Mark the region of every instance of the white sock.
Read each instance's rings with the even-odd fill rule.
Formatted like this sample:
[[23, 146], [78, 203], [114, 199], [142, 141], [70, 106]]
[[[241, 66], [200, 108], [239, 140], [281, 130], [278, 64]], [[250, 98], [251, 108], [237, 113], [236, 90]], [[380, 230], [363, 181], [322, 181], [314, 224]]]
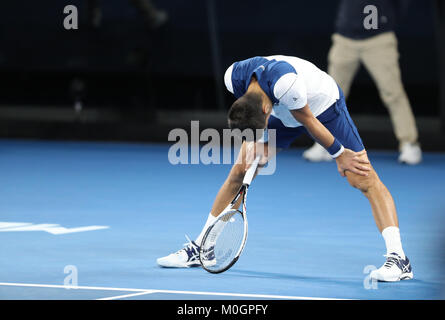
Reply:
[[402, 259], [405, 259], [405, 255], [402, 246], [399, 228], [394, 226], [391, 226], [386, 228], [382, 231], [382, 235], [385, 241], [386, 246], [387, 250], [387, 254], [394, 253], [395, 253], [402, 257]]
[[215, 221], [216, 221], [217, 217], [214, 217], [210, 212], [209, 215], [204, 227], [199, 235], [195, 241], [195, 243], [199, 246], [200, 246], [203, 238], [205, 234], [205, 233], [210, 225]]

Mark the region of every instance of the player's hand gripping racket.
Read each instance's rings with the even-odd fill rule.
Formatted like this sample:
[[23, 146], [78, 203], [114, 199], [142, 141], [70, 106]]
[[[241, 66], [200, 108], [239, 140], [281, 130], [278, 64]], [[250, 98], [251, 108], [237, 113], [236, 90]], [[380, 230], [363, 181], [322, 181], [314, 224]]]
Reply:
[[[242, 252], [247, 239], [248, 227], [246, 212], [246, 208], [247, 192], [256, 171], [260, 157], [258, 156], [247, 171], [244, 177], [243, 183], [237, 194], [231, 202], [218, 217], [216, 221], [208, 228], [204, 236], [201, 244], [199, 257], [202, 267], [207, 271], [211, 273], [220, 273], [225, 271], [235, 264]], [[242, 197], [242, 211], [234, 208], [240, 197]]]

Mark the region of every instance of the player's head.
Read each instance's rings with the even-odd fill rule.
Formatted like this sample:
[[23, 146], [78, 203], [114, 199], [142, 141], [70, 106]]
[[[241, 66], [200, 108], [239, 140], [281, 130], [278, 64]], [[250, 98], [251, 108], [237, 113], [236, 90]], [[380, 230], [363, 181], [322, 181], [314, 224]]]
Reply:
[[268, 116], [270, 115], [269, 108], [265, 108], [262, 95], [257, 92], [248, 92], [234, 102], [229, 110], [228, 115], [228, 122], [229, 128], [234, 129], [239, 129], [242, 131], [246, 129], [256, 130], [257, 129], [262, 129], [266, 128]]

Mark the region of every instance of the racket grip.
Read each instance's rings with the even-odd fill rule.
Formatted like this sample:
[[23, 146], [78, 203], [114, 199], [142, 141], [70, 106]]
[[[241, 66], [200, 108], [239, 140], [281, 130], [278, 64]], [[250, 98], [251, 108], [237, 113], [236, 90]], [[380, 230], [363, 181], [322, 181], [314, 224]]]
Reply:
[[244, 177], [243, 184], [248, 185], [251, 183], [258, 165], [260, 158], [260, 156], [257, 156], [254, 160], [249, 168], [246, 172], [245, 176]]

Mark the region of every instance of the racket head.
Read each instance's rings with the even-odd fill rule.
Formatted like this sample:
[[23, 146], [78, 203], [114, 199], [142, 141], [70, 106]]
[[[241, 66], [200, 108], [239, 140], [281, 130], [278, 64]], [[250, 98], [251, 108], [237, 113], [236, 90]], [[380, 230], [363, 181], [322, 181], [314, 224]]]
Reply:
[[246, 215], [242, 211], [234, 209], [230, 209], [219, 215], [217, 220], [208, 228], [201, 243], [199, 257], [202, 267], [207, 271], [211, 273], [220, 273], [226, 271], [236, 263], [244, 248], [247, 238], [247, 231], [248, 227]]

